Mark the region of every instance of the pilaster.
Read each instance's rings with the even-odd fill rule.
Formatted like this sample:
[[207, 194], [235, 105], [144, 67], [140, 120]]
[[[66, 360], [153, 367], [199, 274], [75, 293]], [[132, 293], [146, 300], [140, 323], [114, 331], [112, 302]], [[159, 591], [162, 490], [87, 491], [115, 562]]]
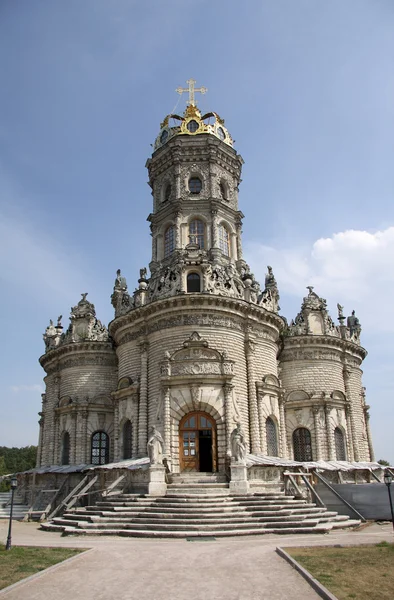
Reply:
[[251, 453], [261, 453], [259, 419], [257, 403], [257, 397], [254, 372], [254, 367], [253, 360], [255, 347], [253, 341], [247, 338], [245, 341], [245, 351], [247, 367], [248, 383], [249, 416], [250, 424], [250, 437]]
[[334, 434], [332, 425], [331, 420], [331, 412], [333, 407], [329, 404], [325, 404], [325, 411], [326, 433], [327, 440], [329, 459], [331, 461], [336, 461], [335, 449], [335, 445]]
[[312, 408], [315, 434], [316, 448], [316, 458], [318, 461], [322, 460], [322, 446], [320, 428], [319, 418], [320, 410], [321, 409], [320, 405], [314, 405]]
[[285, 399], [283, 394], [281, 394], [278, 399], [279, 408], [280, 422], [280, 427], [279, 436], [280, 440], [281, 456], [287, 459], [289, 455], [288, 456], [287, 439], [286, 431], [285, 414]]
[[142, 342], [140, 345], [141, 359], [140, 365], [141, 379], [140, 386], [138, 428], [139, 439], [138, 448], [138, 452], [139, 456], [146, 456], [147, 454], [148, 415], [148, 346], [147, 342]]

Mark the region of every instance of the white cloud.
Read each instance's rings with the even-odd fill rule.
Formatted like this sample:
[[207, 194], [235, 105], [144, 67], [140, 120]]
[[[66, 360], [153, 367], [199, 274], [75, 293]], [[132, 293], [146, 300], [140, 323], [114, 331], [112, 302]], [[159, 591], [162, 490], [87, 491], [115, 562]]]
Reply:
[[314, 285], [317, 293], [329, 299], [331, 307], [338, 302], [345, 305], [345, 309], [348, 314], [354, 308], [361, 313], [363, 322], [374, 323], [375, 327], [394, 329], [394, 324], [388, 324], [386, 319], [378, 319], [378, 314], [390, 313], [394, 291], [394, 226], [374, 233], [364, 231], [350, 230], [333, 234], [330, 238], [320, 238], [308, 246], [278, 249], [254, 242], [246, 244], [245, 253], [258, 279], [264, 282], [265, 265], [272, 264], [281, 294], [304, 296], [306, 285]]
[[42, 385], [38, 384], [33, 384], [29, 385], [23, 384], [21, 385], [16, 385], [10, 386], [10, 390], [14, 393], [29, 392], [34, 392], [43, 393], [44, 389]]

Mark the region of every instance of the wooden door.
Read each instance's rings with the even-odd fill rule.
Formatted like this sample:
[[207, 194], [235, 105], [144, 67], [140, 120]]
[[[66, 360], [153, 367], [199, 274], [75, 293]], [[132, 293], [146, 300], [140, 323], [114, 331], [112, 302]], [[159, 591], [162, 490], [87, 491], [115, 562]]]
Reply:
[[216, 473], [217, 465], [216, 432], [215, 421], [208, 414], [201, 412], [194, 412], [185, 416], [180, 423], [179, 434], [179, 445], [180, 463], [181, 471], [200, 471], [200, 455], [199, 440], [201, 436], [200, 432], [209, 431], [211, 434], [210, 438], [212, 441], [212, 470]]

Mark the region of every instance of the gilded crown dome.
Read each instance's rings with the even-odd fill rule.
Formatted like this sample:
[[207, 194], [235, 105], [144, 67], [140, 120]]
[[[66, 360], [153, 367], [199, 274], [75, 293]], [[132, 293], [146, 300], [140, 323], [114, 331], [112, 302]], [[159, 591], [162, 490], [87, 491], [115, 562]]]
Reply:
[[172, 114], [166, 116], [160, 127], [160, 132], [155, 141], [154, 148], [155, 150], [166, 144], [172, 137], [180, 135], [185, 135], [192, 136], [202, 134], [208, 134], [213, 135], [223, 142], [230, 146], [233, 146], [233, 140], [230, 134], [224, 125], [224, 121], [216, 112], [210, 112], [203, 115], [196, 105], [190, 104], [186, 107], [183, 116]]

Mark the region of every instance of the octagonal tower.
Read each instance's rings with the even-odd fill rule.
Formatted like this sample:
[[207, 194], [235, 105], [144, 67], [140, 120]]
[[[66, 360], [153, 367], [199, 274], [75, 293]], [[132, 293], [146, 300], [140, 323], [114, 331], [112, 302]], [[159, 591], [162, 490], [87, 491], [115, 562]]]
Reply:
[[[152, 234], [152, 255], [149, 278], [146, 269], [141, 269], [138, 289], [130, 296], [125, 279], [118, 270], [112, 298], [116, 319], [108, 326], [115, 342], [119, 368], [119, 379], [138, 380], [138, 399], [133, 426], [138, 442], [138, 455], [145, 455], [149, 426], [156, 425], [164, 436], [166, 457], [173, 471], [186, 470], [223, 471], [230, 452], [230, 434], [239, 420], [243, 426], [251, 452], [266, 450], [264, 401], [259, 404], [255, 381], [271, 376], [271, 401], [267, 409], [279, 425], [279, 386], [277, 376], [278, 339], [285, 322], [277, 315], [279, 295], [272, 269], [267, 273], [265, 290], [261, 290], [242, 255], [241, 227], [243, 214], [238, 210], [238, 191], [243, 160], [233, 147], [233, 140], [222, 119], [214, 112], [203, 114], [190, 102], [183, 115], [170, 115], [165, 118], [155, 142], [153, 155], [147, 162], [154, 211], [148, 216]], [[123, 389], [114, 395], [118, 404], [117, 415], [123, 415], [126, 406], [135, 403], [133, 390]], [[121, 421], [113, 426], [121, 429]]]

